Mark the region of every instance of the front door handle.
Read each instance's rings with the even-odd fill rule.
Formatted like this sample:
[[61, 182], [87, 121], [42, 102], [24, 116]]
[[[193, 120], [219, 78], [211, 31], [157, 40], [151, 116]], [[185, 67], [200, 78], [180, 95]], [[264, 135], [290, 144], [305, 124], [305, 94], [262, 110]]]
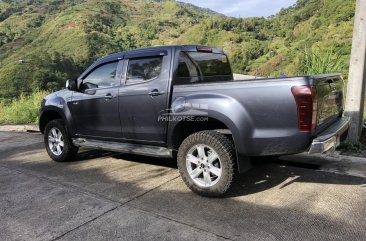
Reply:
[[111, 99], [115, 98], [114, 97], [111, 93], [107, 93], [109, 94], [106, 94], [104, 98], [108, 100]]
[[155, 89], [150, 92], [149, 93], [150, 96], [158, 96], [164, 94], [164, 92], [161, 92], [157, 89]]

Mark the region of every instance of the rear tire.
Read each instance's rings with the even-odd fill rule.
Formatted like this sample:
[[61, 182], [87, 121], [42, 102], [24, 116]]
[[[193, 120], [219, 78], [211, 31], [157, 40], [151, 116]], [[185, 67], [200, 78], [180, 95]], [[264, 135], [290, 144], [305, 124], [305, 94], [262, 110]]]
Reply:
[[64, 162], [69, 161], [75, 159], [78, 151], [78, 147], [74, 146], [66, 130], [64, 121], [60, 119], [49, 121], [46, 125], [44, 133], [44, 140], [45, 146], [49, 156], [56, 162]]
[[226, 136], [214, 131], [203, 131], [192, 134], [185, 139], [179, 148], [177, 161], [180, 174], [184, 182], [191, 190], [199, 195], [213, 197], [220, 196], [226, 193], [230, 187], [234, 177], [235, 163], [235, 150], [232, 141], [226, 137]]

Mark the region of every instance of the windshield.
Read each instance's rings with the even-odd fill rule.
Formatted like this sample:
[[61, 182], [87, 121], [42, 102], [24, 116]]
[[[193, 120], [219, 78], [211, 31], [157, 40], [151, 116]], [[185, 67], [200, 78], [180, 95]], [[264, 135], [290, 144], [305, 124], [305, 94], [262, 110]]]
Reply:
[[197, 52], [181, 52], [179, 58], [179, 63], [177, 77], [174, 84], [208, 83], [209, 82], [233, 81], [233, 77], [230, 65], [226, 55], [224, 54], [207, 53]]

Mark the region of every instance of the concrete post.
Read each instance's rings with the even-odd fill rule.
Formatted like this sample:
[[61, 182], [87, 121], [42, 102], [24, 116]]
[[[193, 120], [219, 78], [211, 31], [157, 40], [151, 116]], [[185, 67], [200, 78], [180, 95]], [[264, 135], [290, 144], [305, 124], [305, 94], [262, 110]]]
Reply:
[[355, 144], [359, 141], [362, 129], [363, 116], [364, 106], [365, 90], [366, 68], [366, 0], [357, 0], [352, 44], [352, 48], [349, 73], [347, 95], [345, 109], [345, 115], [351, 117], [351, 125], [348, 136], [348, 141]]

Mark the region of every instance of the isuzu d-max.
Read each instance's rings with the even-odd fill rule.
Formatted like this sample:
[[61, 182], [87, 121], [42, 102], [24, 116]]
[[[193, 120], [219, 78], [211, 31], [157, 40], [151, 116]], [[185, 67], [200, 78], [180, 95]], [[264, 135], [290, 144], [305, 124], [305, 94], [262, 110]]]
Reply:
[[93, 64], [76, 80], [67, 80], [66, 89], [48, 95], [42, 102], [39, 119], [39, 127], [44, 136], [45, 146], [49, 155], [53, 160], [61, 162], [71, 160], [76, 156], [79, 147], [100, 149], [158, 157], [176, 157], [181, 176], [186, 185], [196, 193], [207, 196], [218, 196], [223, 194], [229, 189], [235, 172], [244, 172], [250, 168], [249, 157], [289, 155], [306, 151], [310, 153], [322, 153], [334, 150], [348, 130], [349, 118], [342, 117], [343, 107], [343, 81], [339, 74], [244, 80], [234, 81], [232, 72], [227, 56], [223, 50], [207, 46], [186, 45], [156, 47], [120, 52], [101, 58]]

